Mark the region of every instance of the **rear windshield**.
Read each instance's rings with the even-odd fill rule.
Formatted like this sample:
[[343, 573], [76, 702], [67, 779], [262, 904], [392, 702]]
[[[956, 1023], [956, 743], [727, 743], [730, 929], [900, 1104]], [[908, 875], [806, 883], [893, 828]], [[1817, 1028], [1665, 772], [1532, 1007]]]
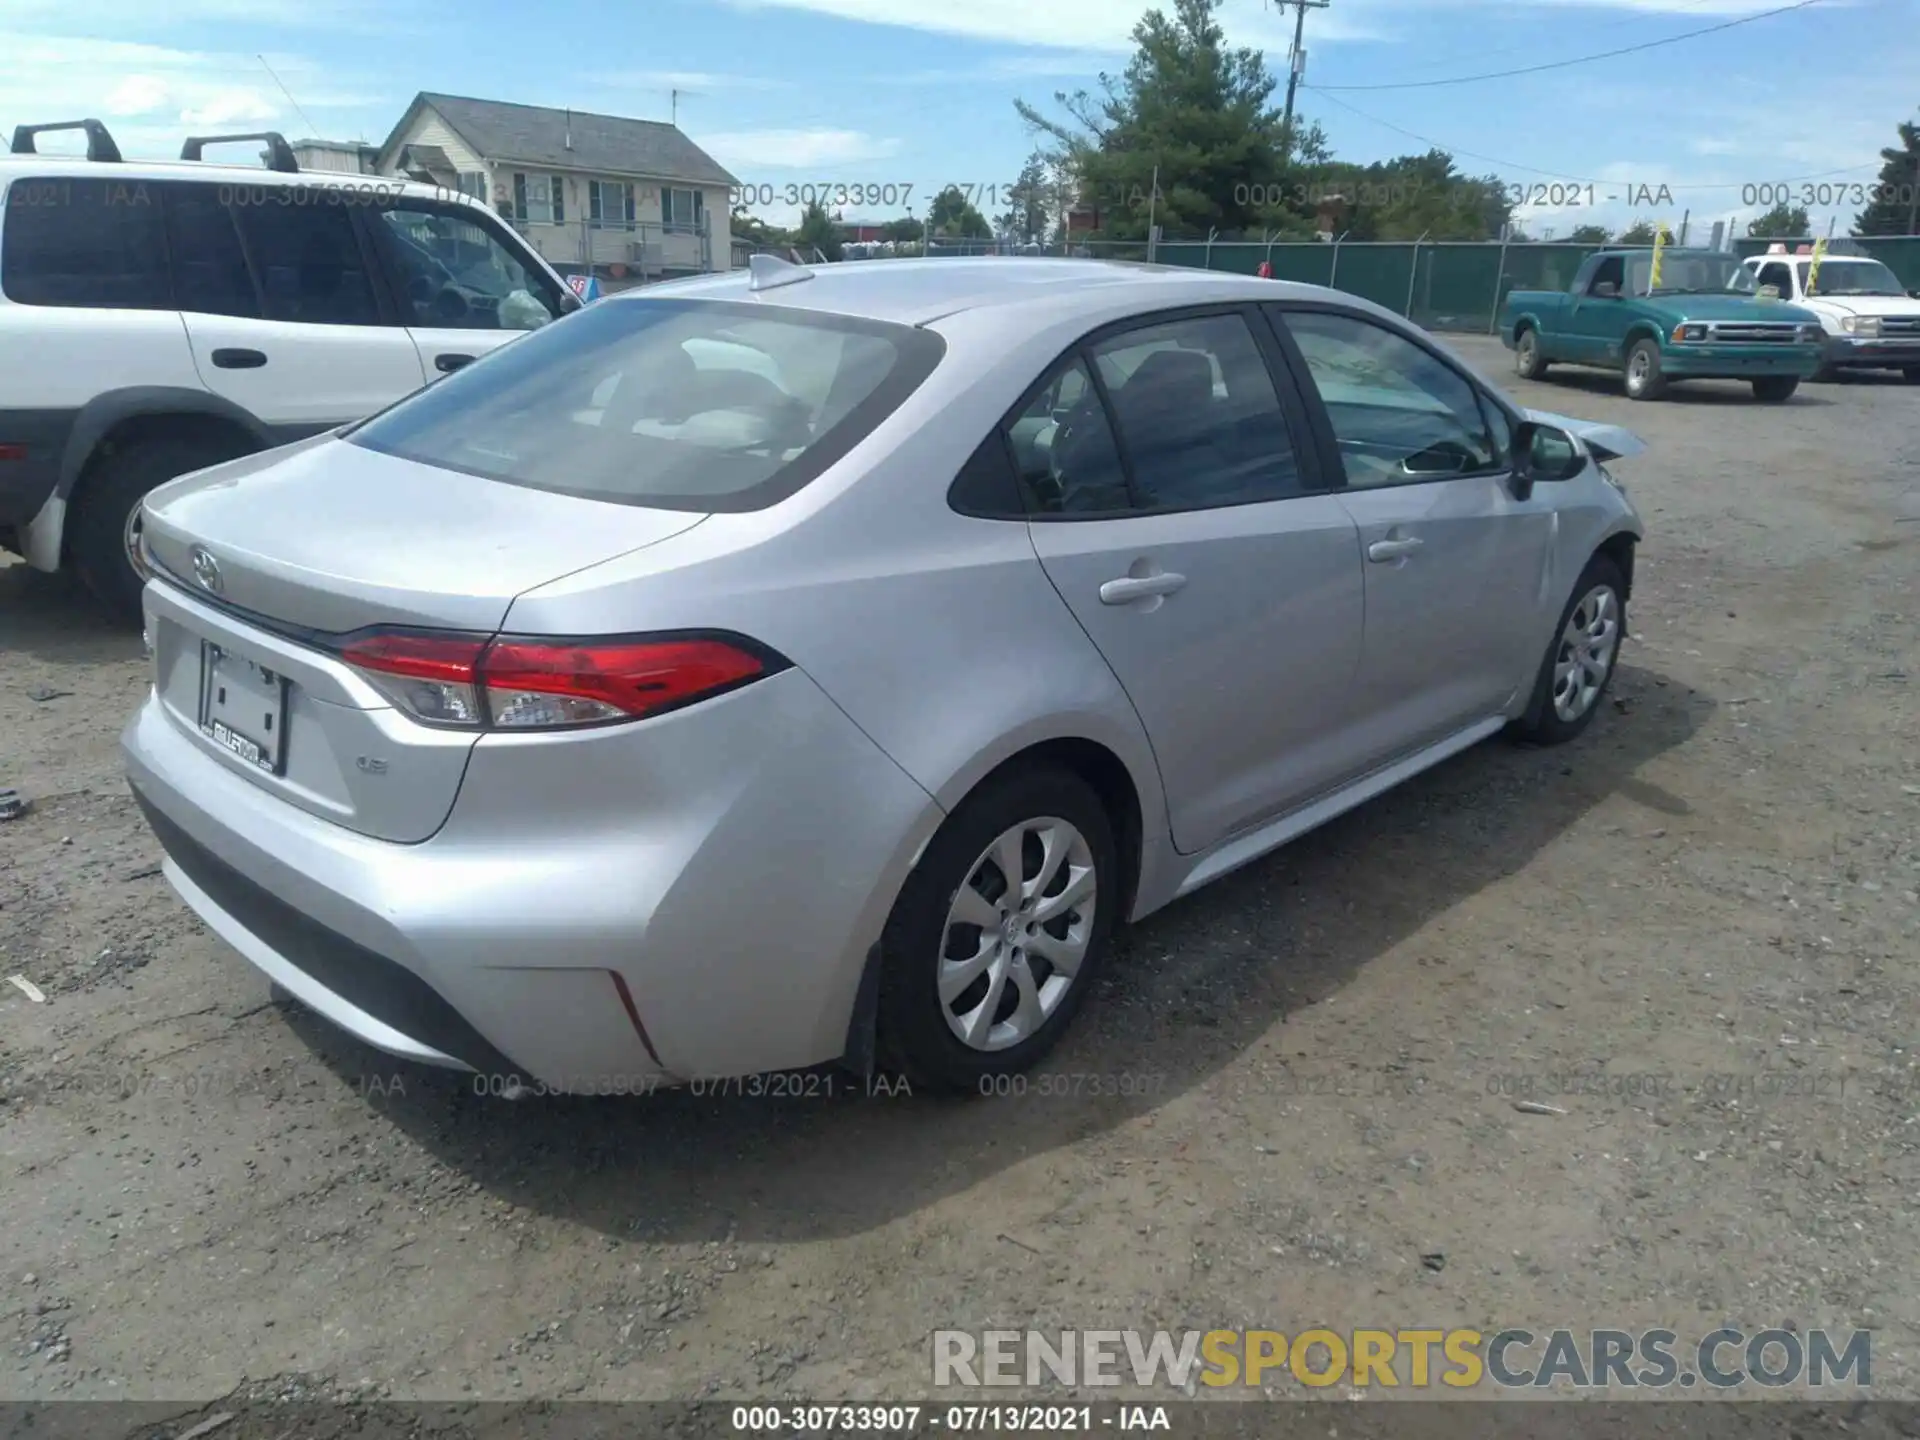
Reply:
[[675, 300], [605, 300], [506, 346], [347, 432], [352, 442], [383, 453], [524, 486], [613, 502], [683, 510], [740, 511], [762, 508], [792, 494], [852, 448], [913, 391], [937, 363], [945, 344], [932, 331], [757, 304]]

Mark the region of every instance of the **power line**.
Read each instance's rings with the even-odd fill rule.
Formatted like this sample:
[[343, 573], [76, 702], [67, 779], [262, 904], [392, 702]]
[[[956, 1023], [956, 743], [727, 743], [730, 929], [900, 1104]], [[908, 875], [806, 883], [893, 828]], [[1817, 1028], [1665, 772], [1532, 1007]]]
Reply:
[[309, 135], [316, 139], [323, 138], [319, 129], [299, 105], [291, 93], [262, 55], [255, 56], [300, 117], [308, 125]]
[[1754, 23], [1758, 21], [1821, 4], [1824, 0], [1797, 0], [1781, 7], [1671, 36], [1583, 56], [1507, 70], [1439, 79], [1380, 84], [1321, 86], [1310, 87], [1324, 93], [1330, 90], [1349, 92], [1432, 88], [1510, 78], [1544, 72], [1642, 52]]
[[[1331, 96], [1326, 96], [1330, 102], [1369, 122], [1448, 154], [1486, 162], [1506, 169], [1582, 185], [1599, 186], [1621, 185], [1628, 182], [1579, 176], [1541, 169], [1466, 149], [1407, 129]], [[1881, 162], [1876, 161], [1848, 167], [1796, 176], [1783, 177], [1769, 183], [1782, 185], [1818, 180], [1880, 167]], [[1740, 181], [1666, 186], [1669, 191], [1688, 193], [1707, 190], [1733, 190], [1746, 188]], [[1325, 92], [1319, 87], [1305, 85], [1307, 89]]]
[[[1609, 32], [1626, 27], [1645, 27], [1649, 16], [1642, 10], [1625, 18], [1585, 27], [1586, 33]], [[1475, 47], [1472, 53], [1473, 58], [1480, 61], [1509, 54], [1513, 54], [1537, 48], [1534, 43], [1516, 43], [1489, 48]], [[1665, 11], [1678, 12], [1697, 9], [1703, 6], [1722, 3], [1722, 0], [1663, 0], [1661, 8]], [[1422, 62], [1423, 68], [1434, 68], [1445, 65], [1468, 52], [1464, 51], [1450, 51], [1439, 55], [1426, 57]]]

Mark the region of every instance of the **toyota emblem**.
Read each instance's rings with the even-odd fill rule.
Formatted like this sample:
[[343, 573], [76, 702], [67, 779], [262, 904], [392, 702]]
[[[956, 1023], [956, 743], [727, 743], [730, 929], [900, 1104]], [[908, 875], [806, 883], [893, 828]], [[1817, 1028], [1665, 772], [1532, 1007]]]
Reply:
[[224, 583], [218, 563], [213, 555], [202, 546], [194, 546], [191, 552], [191, 562], [195, 579], [207, 591], [217, 594], [222, 592]]

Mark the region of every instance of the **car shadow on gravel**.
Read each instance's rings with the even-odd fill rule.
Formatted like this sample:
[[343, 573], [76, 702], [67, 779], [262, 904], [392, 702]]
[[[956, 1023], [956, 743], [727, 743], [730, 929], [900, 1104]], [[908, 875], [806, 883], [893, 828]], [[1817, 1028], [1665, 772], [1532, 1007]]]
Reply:
[[[1548, 750], [1488, 742], [1122, 932], [1106, 978], [1065, 1043], [1015, 1095], [945, 1099], [891, 1092], [826, 1069], [791, 1094], [662, 1092], [645, 1098], [496, 1100], [476, 1095], [473, 1077], [400, 1066], [406, 1094], [377, 1094], [397, 1066], [294, 1005], [285, 1018], [326, 1065], [429, 1153], [503, 1200], [615, 1236], [652, 1241], [796, 1241], [863, 1232], [975, 1185], [992, 1173], [1114, 1127], [1214, 1078], [1290, 1014], [1335, 996], [1362, 967], [1485, 888], [1520, 870], [1595, 807], [1616, 796], [1663, 814], [1686, 814], [1686, 803], [1638, 775], [1650, 760], [1686, 742], [1714, 708], [1714, 700], [1624, 661], [1604, 713], [1578, 743]], [[1464, 979], [1475, 961], [1441, 946], [1429, 961]]]
[[143, 649], [138, 627], [115, 620], [69, 573], [48, 575], [19, 562], [0, 565], [0, 655], [24, 653], [53, 666], [91, 667], [106, 662], [139, 658]]

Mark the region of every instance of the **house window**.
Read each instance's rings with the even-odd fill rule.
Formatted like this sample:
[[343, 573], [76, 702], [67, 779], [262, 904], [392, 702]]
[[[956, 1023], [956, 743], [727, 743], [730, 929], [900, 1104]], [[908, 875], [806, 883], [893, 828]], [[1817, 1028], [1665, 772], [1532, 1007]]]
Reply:
[[564, 182], [563, 177], [517, 172], [513, 176], [513, 212], [515, 221], [556, 225], [565, 223]]
[[482, 172], [460, 172], [457, 177], [457, 181], [459, 193], [484, 201], [487, 197], [486, 175]]
[[700, 231], [703, 227], [703, 195], [699, 190], [667, 188], [662, 191], [664, 225], [667, 229]]
[[636, 224], [637, 216], [634, 185], [628, 183], [595, 180], [589, 182], [589, 196], [590, 218], [594, 223], [611, 226], [630, 225]]

